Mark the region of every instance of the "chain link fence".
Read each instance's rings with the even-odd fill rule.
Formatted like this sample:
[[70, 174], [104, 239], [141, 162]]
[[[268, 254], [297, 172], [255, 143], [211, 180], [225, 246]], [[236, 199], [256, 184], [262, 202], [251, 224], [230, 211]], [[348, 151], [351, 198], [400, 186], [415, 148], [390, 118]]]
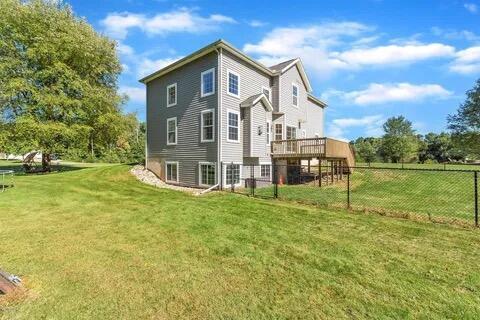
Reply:
[[332, 165], [262, 165], [222, 164], [226, 178], [221, 185], [222, 190], [258, 197], [279, 199], [330, 208], [346, 208], [356, 211], [371, 212], [392, 216], [466, 225], [478, 225], [478, 170], [453, 170], [406, 168], [358, 167], [350, 168]]

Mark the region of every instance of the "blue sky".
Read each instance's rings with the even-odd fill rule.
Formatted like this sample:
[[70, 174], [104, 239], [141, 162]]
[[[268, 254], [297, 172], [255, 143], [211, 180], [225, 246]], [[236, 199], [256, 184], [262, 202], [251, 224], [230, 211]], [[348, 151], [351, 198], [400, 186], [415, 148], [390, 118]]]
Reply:
[[475, 80], [480, 77], [480, 0], [452, 1], [390, 1], [386, 0], [352, 1], [194, 1], [153, 1], [119, 0], [89, 1], [69, 1], [77, 15], [84, 17], [99, 31], [117, 40], [119, 44], [119, 55], [124, 68], [119, 84], [122, 92], [131, 96], [125, 110], [136, 112], [140, 119], [144, 119], [145, 95], [143, 86], [138, 79], [220, 38], [227, 40], [238, 48], [267, 65], [298, 56], [302, 58], [313, 86], [314, 93], [328, 102], [325, 125], [326, 135], [346, 139], [353, 139], [359, 136], [377, 136], [382, 134], [381, 125], [390, 116], [403, 115], [413, 122], [415, 128], [419, 133], [436, 132], [446, 129], [446, 116], [453, 113], [464, 99], [465, 91], [473, 87]]

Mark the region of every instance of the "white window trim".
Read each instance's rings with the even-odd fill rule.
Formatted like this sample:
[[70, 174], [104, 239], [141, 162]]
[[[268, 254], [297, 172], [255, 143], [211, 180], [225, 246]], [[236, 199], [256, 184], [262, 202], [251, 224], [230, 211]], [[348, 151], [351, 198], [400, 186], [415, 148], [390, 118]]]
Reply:
[[[272, 121], [268, 120], [267, 119], [266, 124], [268, 128], [265, 132], [268, 137], [268, 143], [266, 143], [266, 146], [270, 146], [272, 141], [272, 127], [271, 122]], [[271, 150], [267, 150], [267, 154], [269, 151]]]
[[270, 102], [272, 102], [271, 98], [272, 92], [271, 87], [268, 87], [262, 86], [262, 93], [265, 93], [263, 92], [265, 89], [268, 90], [269, 94], [269, 96], [267, 97]]
[[282, 135], [281, 141], [282, 140], [286, 140], [285, 135], [285, 127], [284, 123], [275, 123], [274, 128], [274, 138], [275, 140], [273, 141], [279, 141], [277, 140], [276, 139], [277, 135], [276, 130], [277, 125], [281, 125], [282, 129], [281, 135]]
[[[178, 128], [177, 117], [173, 117], [171, 118], [167, 118], [167, 123], [166, 127], [167, 135], [166, 137], [167, 145], [177, 145], [178, 139]], [[173, 143], [169, 142], [169, 122], [171, 121], [174, 120], [175, 122], [175, 143]]]
[[285, 140], [289, 139], [287, 137], [288, 128], [293, 128], [295, 133], [295, 138], [291, 140], [293, 140], [298, 139], [297, 134], [298, 128], [296, 126], [288, 125], [286, 126], [285, 135]]
[[[240, 90], [241, 80], [240, 75], [236, 72], [233, 71], [229, 69], [227, 69], [227, 94], [234, 97], [239, 98], [240, 98]], [[236, 95], [230, 92], [229, 89], [229, 82], [230, 78], [229, 75], [230, 73], [237, 76], [238, 78], [238, 95]]]
[[225, 163], [225, 169], [223, 175], [223, 185], [226, 187], [231, 187], [231, 184], [227, 184], [226, 182], [226, 178], [227, 168], [229, 164], [239, 165], [239, 182], [233, 185], [237, 187], [241, 186], [242, 178], [242, 163], [240, 162], [227, 162], [229, 163]]
[[[296, 108], [299, 108], [299, 102], [300, 96], [299, 98], [300, 94], [299, 87], [296, 83], [292, 83], [292, 106]], [[297, 89], [297, 105], [293, 104], [293, 96], [294, 98], [293, 91], [293, 87], [296, 87]]]
[[[165, 161], [165, 181], [168, 182], [179, 183], [179, 162], [177, 161]], [[176, 175], [176, 180], [168, 180], [168, 172], [167, 165], [169, 164], [175, 164], [177, 166]]]
[[[211, 69], [204, 71], [201, 74], [201, 97], [206, 97], [215, 94], [215, 68], [211, 68]], [[204, 85], [203, 78], [204, 74], [208, 74], [206, 73], [212, 73], [212, 80], [213, 82], [212, 87], [213, 91], [208, 93], [205, 93], [204, 95]]]
[[[208, 109], [201, 112], [201, 117], [200, 119], [201, 123], [200, 127], [201, 131], [201, 141], [202, 143], [209, 142], [214, 142], [215, 140], [215, 114], [214, 109]], [[212, 129], [213, 133], [212, 139], [205, 139], [204, 136], [204, 120], [203, 122], [204, 114], [206, 114], [207, 113], [212, 113], [213, 131]]]
[[302, 136], [303, 140], [305, 138], [307, 138], [306, 130], [302, 130]]
[[[226, 139], [227, 137], [227, 142], [234, 143], [240, 143], [240, 112], [235, 110], [229, 109], [227, 109], [227, 130], [226, 135], [227, 133]], [[238, 119], [238, 127], [237, 125], [238, 131], [238, 140], [233, 140], [229, 138], [229, 126], [230, 128], [229, 121], [229, 114], [232, 113], [233, 113], [237, 115]]]
[[[173, 83], [173, 84], [168, 85], [166, 90], [167, 94], [166, 100], [167, 106], [167, 107], [171, 107], [177, 105], [178, 92], [177, 89], [177, 83]], [[171, 104], [169, 104], [169, 89], [172, 87], [176, 88], [175, 89], [175, 103]]]
[[264, 165], [269, 165], [270, 167], [270, 174], [269, 178], [273, 179], [272, 178], [272, 163], [270, 162], [261, 162], [259, 163], [260, 167], [260, 178], [266, 178], [262, 176], [261, 166]]
[[214, 184], [215, 186], [217, 179], [217, 167], [215, 162], [200, 162], [198, 163], [199, 177], [198, 175], [199, 181], [199, 186], [203, 186], [206, 187], [211, 186], [213, 185], [203, 184], [202, 181], [202, 175], [201, 166], [204, 165], [214, 165], [215, 169], [215, 173], [214, 176], [215, 178], [213, 186]]

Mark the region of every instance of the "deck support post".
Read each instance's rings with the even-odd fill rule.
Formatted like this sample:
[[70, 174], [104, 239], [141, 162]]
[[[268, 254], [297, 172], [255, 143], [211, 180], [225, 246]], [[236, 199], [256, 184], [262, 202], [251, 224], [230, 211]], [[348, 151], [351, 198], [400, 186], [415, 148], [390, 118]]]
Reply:
[[332, 161], [334, 160], [330, 161], [331, 165], [331, 182], [333, 185], [334, 181], [334, 161]]
[[310, 166], [310, 158], [308, 161], [308, 173], [310, 174], [311, 173]]
[[343, 180], [343, 161], [340, 161], [340, 180]]

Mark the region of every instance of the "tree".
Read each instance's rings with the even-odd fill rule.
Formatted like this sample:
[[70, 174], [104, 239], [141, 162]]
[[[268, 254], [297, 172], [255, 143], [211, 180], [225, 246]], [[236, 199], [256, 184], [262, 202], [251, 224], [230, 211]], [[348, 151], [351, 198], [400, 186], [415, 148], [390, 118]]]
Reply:
[[385, 133], [383, 137], [382, 152], [385, 158], [395, 163], [401, 161], [410, 160], [414, 157], [418, 147], [416, 137], [411, 122], [406, 119], [402, 116], [397, 117], [388, 118], [383, 127]]
[[[89, 24], [74, 15], [70, 7], [58, 1], [34, 0], [27, 2], [19, 0], [1, 0], [0, 5], [2, 16], [0, 23], [0, 117], [2, 125], [9, 130], [9, 136], [18, 151], [29, 151], [33, 149], [42, 151], [44, 169], [49, 170], [50, 154], [64, 152], [70, 148], [90, 149], [92, 153], [114, 146], [123, 134], [121, 130], [129, 120], [120, 111], [124, 98], [117, 94], [117, 79], [121, 69], [120, 63], [116, 55], [115, 42], [95, 32]], [[6, 148], [6, 142], [1, 142], [0, 149]]]
[[355, 149], [359, 159], [357, 160], [363, 161], [369, 164], [377, 159], [379, 147], [378, 139], [374, 138], [358, 138], [354, 144]]
[[474, 87], [470, 90], [466, 92], [467, 97], [464, 103], [460, 105], [457, 113], [448, 117], [449, 128], [452, 132], [452, 139], [458, 149], [463, 149], [468, 154], [473, 157], [480, 158], [480, 79], [478, 79]]

